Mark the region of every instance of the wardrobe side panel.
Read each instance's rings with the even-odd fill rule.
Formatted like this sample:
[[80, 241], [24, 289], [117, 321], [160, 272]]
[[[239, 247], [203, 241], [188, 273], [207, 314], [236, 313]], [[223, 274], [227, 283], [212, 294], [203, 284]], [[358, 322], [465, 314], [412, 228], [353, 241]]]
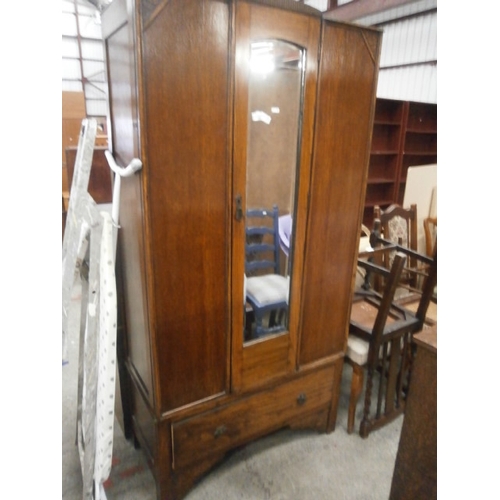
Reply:
[[353, 275], [360, 233], [361, 213], [365, 192], [377, 78], [380, 37], [380, 32], [326, 22], [323, 27], [323, 33], [315, 133], [315, 150], [313, 158], [308, 225], [305, 254], [300, 352], [299, 363], [304, 364], [344, 351], [346, 341], [353, 282]]
[[229, 13], [227, 3], [222, 1], [171, 0], [145, 24], [143, 35], [143, 54], [147, 151], [148, 206], [149, 210], [151, 254], [151, 272], [154, 306], [154, 336], [160, 386], [161, 411], [166, 411], [223, 393], [227, 386], [227, 338], [229, 326], [228, 285], [230, 239], [229, 230], [228, 88]]
[[[127, 355], [134, 373], [150, 402], [153, 398], [150, 343], [148, 323], [146, 295], [144, 244], [144, 219], [142, 193], [142, 172], [129, 178], [122, 178], [120, 200], [120, 228], [118, 232], [118, 241], [120, 257], [122, 264], [127, 343]], [[112, 151], [118, 165], [125, 166], [134, 158], [141, 158], [137, 125], [138, 121], [135, 49], [132, 22], [127, 17], [125, 1], [121, 0], [114, 3], [108, 14], [103, 16], [103, 30], [105, 37], [109, 91]], [[118, 23], [119, 18], [123, 23]]]

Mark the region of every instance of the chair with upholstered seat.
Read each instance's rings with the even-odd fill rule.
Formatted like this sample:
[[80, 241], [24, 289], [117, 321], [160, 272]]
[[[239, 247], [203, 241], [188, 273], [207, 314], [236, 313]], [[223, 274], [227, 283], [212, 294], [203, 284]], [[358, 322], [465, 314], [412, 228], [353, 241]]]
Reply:
[[[437, 219], [428, 218], [427, 224], [435, 220], [434, 233], [434, 238], [430, 237], [431, 244], [426, 250], [425, 255], [416, 251], [417, 244], [415, 234], [409, 238], [396, 237], [388, 226], [390, 221], [397, 217], [401, 219], [396, 223], [403, 226], [402, 233], [412, 233], [417, 230], [409, 227], [415, 228], [414, 219], [416, 219], [416, 205], [406, 210], [394, 205], [385, 212], [375, 211], [384, 219], [374, 218], [373, 227], [369, 242], [376, 251], [372, 261], [389, 269], [391, 256], [399, 250], [406, 254], [408, 258], [400, 283], [399, 289], [397, 293], [397, 302], [406, 308], [416, 311], [421, 295], [425, 277], [428, 273], [430, 264], [437, 253], [437, 242], [436, 233]], [[429, 319], [435, 322], [437, 311], [437, 288], [433, 294], [431, 307], [434, 311]], [[376, 276], [372, 283], [376, 290], [380, 291], [384, 279], [380, 276]], [[412, 222], [404, 222], [404, 217], [408, 217]], [[407, 265], [409, 260], [411, 264]], [[399, 215], [403, 216], [402, 220]]]
[[[360, 427], [360, 436], [367, 437], [371, 431], [380, 427], [391, 421], [404, 411], [406, 393], [410, 383], [410, 370], [413, 356], [411, 342], [412, 335], [423, 328], [436, 279], [437, 265], [437, 256], [431, 259], [419, 255], [428, 265], [427, 272], [417, 309], [413, 312], [398, 304], [394, 298], [401, 279], [407, 257], [396, 244], [390, 270], [359, 258], [358, 265], [366, 268], [371, 274], [376, 273], [385, 277], [384, 290], [380, 293], [372, 289], [357, 289], [353, 299], [348, 340], [345, 361], [353, 367], [348, 415], [348, 433], [352, 433], [354, 428], [356, 407], [364, 385], [364, 372], [367, 372], [363, 415]], [[372, 394], [375, 399], [372, 403]]]
[[[374, 219], [373, 230], [378, 231], [385, 240], [409, 249], [415, 252], [418, 252], [418, 233], [417, 204], [412, 204], [408, 209], [396, 204], [392, 204], [386, 210], [381, 210], [379, 206], [374, 206]], [[400, 282], [410, 288], [418, 288], [421, 281], [418, 277], [417, 269], [417, 261], [413, 256], [409, 255]], [[377, 262], [389, 270], [394, 252], [385, 252], [382, 257], [383, 261]], [[375, 282], [375, 288], [381, 290], [381, 279]], [[379, 226], [376, 225], [379, 220]]]
[[255, 321], [255, 327], [253, 337], [260, 337], [267, 334], [278, 333], [286, 330], [286, 312], [288, 308], [289, 279], [280, 273], [280, 257], [278, 211], [276, 204], [272, 210], [262, 209], [253, 209], [247, 210], [246, 217], [245, 274], [246, 300], [253, 310]]
[[417, 204], [412, 204], [408, 209], [396, 204], [392, 204], [386, 210], [381, 210], [379, 206], [374, 206], [374, 219], [380, 219], [382, 232], [385, 239], [392, 242], [416, 251], [418, 242], [417, 239]]

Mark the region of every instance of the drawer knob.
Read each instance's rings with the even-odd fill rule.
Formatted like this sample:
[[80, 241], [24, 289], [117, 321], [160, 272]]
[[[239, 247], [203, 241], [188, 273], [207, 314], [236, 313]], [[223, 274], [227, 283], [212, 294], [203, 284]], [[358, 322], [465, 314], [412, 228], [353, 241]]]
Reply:
[[226, 433], [227, 429], [228, 428], [224, 425], [221, 425], [215, 429], [214, 436], [216, 438]]
[[303, 393], [301, 393], [297, 398], [297, 402], [299, 406], [300, 406], [304, 405], [307, 399], [305, 394]]

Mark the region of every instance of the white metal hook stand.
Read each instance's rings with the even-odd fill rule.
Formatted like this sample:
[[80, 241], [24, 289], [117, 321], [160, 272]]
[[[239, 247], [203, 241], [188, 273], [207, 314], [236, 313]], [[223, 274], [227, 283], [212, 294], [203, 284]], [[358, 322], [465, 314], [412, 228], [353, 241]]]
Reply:
[[127, 167], [123, 168], [117, 165], [110, 151], [106, 149], [105, 155], [111, 170], [115, 173], [112, 204], [112, 219], [115, 227], [119, 227], [119, 209], [120, 201], [121, 179], [123, 177], [129, 177], [142, 169], [142, 161], [136, 158], [133, 158]]

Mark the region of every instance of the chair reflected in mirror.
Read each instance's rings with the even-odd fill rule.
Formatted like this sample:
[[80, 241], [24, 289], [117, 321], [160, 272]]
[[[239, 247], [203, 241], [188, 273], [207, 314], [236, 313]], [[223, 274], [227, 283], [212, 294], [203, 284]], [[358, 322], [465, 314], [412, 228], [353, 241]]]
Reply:
[[249, 209], [246, 213], [245, 276], [245, 290], [246, 302], [250, 306], [252, 314], [248, 314], [247, 307], [246, 321], [252, 324], [246, 326], [245, 340], [257, 338], [271, 334], [287, 331], [288, 312], [289, 278], [281, 273], [280, 252], [279, 221], [278, 208], [275, 204], [272, 209]]

